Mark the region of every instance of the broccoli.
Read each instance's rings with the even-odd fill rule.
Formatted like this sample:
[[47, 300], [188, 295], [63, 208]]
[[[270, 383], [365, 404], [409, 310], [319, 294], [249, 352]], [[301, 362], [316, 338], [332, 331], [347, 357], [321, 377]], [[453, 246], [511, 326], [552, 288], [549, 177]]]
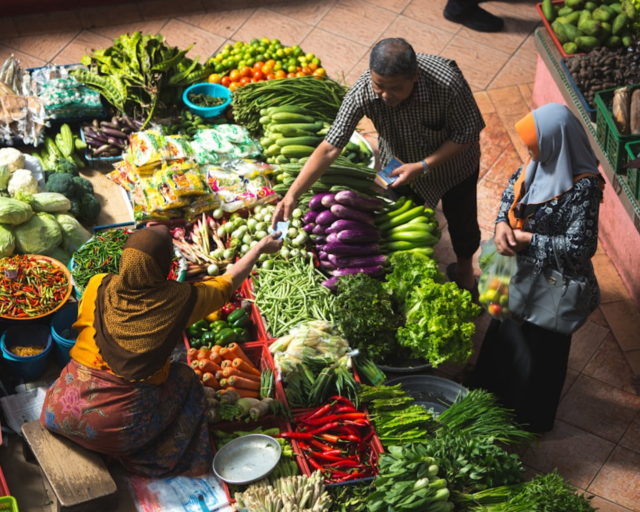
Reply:
[[77, 198], [81, 199], [84, 194], [89, 194], [94, 195], [94, 190], [92, 184], [89, 180], [80, 176], [74, 176], [73, 180], [76, 185], [76, 190]]
[[76, 188], [77, 186], [73, 179], [73, 175], [66, 173], [57, 173], [52, 175], [51, 175], [46, 183], [45, 188], [47, 192], [54, 192], [62, 194], [69, 199], [73, 199], [76, 195]]
[[80, 210], [81, 206], [80, 205], [80, 201], [76, 199], [71, 199], [70, 202], [71, 206], [69, 211], [67, 213], [77, 218], [80, 216]]
[[73, 176], [79, 176], [78, 166], [73, 162], [67, 159], [62, 157], [58, 157], [55, 161], [53, 170], [57, 173], [65, 173], [70, 174]]
[[87, 194], [84, 194], [80, 200], [80, 212], [79, 219], [85, 223], [93, 226], [96, 222], [101, 210], [100, 204], [94, 196], [93, 194]]

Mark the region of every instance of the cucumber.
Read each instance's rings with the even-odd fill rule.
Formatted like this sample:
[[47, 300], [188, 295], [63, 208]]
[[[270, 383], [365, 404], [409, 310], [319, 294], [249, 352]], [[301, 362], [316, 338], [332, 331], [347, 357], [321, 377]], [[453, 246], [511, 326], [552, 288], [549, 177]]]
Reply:
[[315, 123], [316, 120], [313, 117], [301, 114], [289, 113], [282, 112], [280, 113], [275, 113], [270, 115], [271, 123], [280, 124], [303, 123]]
[[288, 157], [294, 157], [298, 158], [310, 156], [316, 148], [310, 146], [302, 145], [289, 145], [284, 147], [276, 146], [280, 149], [280, 153]]
[[265, 125], [270, 123], [270, 118], [267, 116], [262, 116], [261, 118], [260, 116], [259, 122], [260, 124]]
[[289, 159], [284, 155], [278, 155], [276, 158], [276, 163], [279, 164], [283, 164], [289, 162]]
[[[306, 108], [293, 105], [283, 105], [285, 106], [270, 107], [266, 109], [266, 113], [264, 115], [270, 116], [274, 114], [281, 113], [288, 113], [304, 115], [312, 115], [312, 113]], [[261, 110], [261, 115], [263, 115]]]
[[280, 154], [281, 147], [276, 144], [273, 144], [267, 148], [264, 152], [265, 155], [270, 156], [274, 156], [274, 157]]
[[280, 138], [275, 142], [281, 147], [293, 145], [301, 145], [306, 146], [317, 147], [323, 139], [320, 137], [300, 137]]
[[277, 124], [270, 125], [270, 130], [275, 133], [280, 133], [286, 135], [294, 136], [301, 131], [309, 132], [314, 134], [318, 132], [322, 127], [322, 123], [318, 121], [319, 122], [303, 123], [299, 123]]
[[282, 184], [277, 184], [272, 187], [273, 191], [278, 194], [282, 195], [286, 194], [289, 189], [289, 186]]

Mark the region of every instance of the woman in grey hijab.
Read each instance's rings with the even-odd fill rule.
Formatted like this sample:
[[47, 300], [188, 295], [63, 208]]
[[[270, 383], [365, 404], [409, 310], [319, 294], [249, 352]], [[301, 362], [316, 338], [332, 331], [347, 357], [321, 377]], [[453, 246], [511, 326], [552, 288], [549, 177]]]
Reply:
[[[503, 194], [495, 231], [495, 242], [498, 252], [506, 256], [527, 256], [544, 264], [556, 261], [555, 250], [560, 261], [569, 260], [578, 273], [588, 279], [591, 289], [590, 309], [595, 309], [600, 301], [600, 293], [591, 260], [597, 249], [599, 206], [604, 182], [598, 171], [598, 163], [582, 125], [566, 106], [553, 103], [536, 109], [516, 124], [516, 129], [529, 150], [530, 157], [512, 176]], [[534, 433], [552, 430], [567, 370], [571, 336], [550, 331], [527, 322], [520, 325], [511, 320], [500, 321], [493, 318], [486, 334], [474, 372], [472, 386], [487, 389], [497, 395], [505, 407], [515, 410], [517, 420]]]

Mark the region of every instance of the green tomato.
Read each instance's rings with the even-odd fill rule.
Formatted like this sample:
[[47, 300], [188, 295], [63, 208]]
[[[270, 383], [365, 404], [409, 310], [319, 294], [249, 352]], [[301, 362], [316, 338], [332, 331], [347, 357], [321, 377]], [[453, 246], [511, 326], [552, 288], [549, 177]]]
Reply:
[[232, 249], [227, 249], [223, 251], [223, 255], [224, 259], [229, 260], [233, 259], [235, 256], [235, 251]]
[[252, 38], [249, 43], [252, 46], [256, 46], [260, 44], [260, 41], [256, 38]]
[[264, 55], [261, 53], [255, 56], [255, 62], [264, 62], [266, 60]]
[[271, 44], [274, 45], [280, 45], [281, 43], [279, 39], [275, 38], [271, 40]]
[[273, 68], [274, 71], [278, 71], [284, 68], [281, 62], [276, 62]]
[[216, 63], [214, 67], [215, 72], [219, 74], [223, 73], [225, 71], [225, 67], [220, 63]]
[[233, 47], [237, 49], [240, 48], [241, 48], [245, 45], [244, 44], [242, 41], [238, 41], [234, 43]]
[[290, 73], [295, 73], [297, 71], [297, 67], [294, 65], [289, 65], [287, 68], [287, 72]]
[[283, 58], [285, 55], [284, 49], [280, 48], [278, 49], [277, 49], [275, 53], [278, 58]]

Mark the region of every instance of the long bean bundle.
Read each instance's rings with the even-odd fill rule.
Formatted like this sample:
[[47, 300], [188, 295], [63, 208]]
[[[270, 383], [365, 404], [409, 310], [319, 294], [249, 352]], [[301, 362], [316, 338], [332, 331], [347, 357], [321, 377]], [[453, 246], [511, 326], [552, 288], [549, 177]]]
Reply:
[[272, 336], [279, 337], [287, 333], [289, 329], [300, 323], [312, 320], [324, 320], [333, 323], [334, 307], [334, 297], [330, 291], [320, 284], [325, 280], [325, 276], [314, 266], [311, 260], [300, 261], [296, 260], [274, 260], [273, 268], [267, 269], [259, 269], [254, 281], [256, 289], [255, 303], [267, 321], [267, 328]]
[[345, 96], [347, 88], [330, 79], [320, 79], [310, 76], [287, 79], [272, 80], [250, 84], [238, 89], [233, 95], [232, 107], [235, 120], [253, 133], [261, 131], [262, 127], [259, 121], [261, 115], [259, 110], [274, 106], [294, 105], [306, 108], [314, 112], [314, 116], [319, 120], [332, 123], [335, 118]]

